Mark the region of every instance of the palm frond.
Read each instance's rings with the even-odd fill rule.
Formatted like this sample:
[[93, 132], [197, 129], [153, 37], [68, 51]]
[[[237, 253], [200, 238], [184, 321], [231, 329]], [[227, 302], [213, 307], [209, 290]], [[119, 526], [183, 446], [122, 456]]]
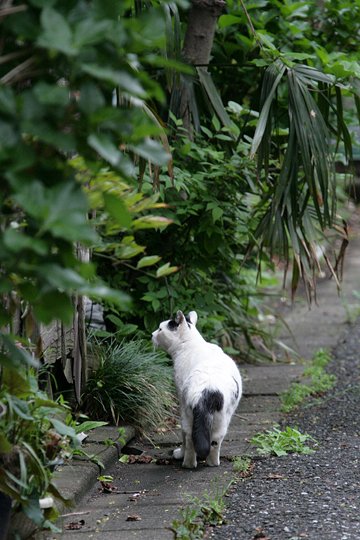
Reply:
[[[346, 159], [350, 159], [352, 155], [351, 136], [344, 120], [341, 89], [333, 76], [322, 73], [314, 68], [303, 65], [288, 65], [277, 59], [265, 72], [261, 97], [261, 110], [251, 149], [252, 156], [256, 153], [259, 171], [264, 170], [265, 181], [264, 202], [257, 209], [261, 219], [254, 235], [261, 252], [265, 248], [269, 249], [271, 255], [278, 254], [289, 264], [291, 250], [293, 254], [292, 292], [295, 293], [300, 279], [304, 282], [309, 300], [316, 296], [316, 274], [319, 269], [317, 248], [322, 232], [335, 224], [335, 176], [332, 162], [333, 148], [333, 137], [343, 142]], [[285, 145], [282, 138], [276, 149], [281, 160], [278, 175], [269, 177], [269, 162], [273, 145], [274, 101], [280, 85], [288, 99], [287, 138]], [[326, 256], [325, 261], [332, 275], [336, 276], [336, 269]], [[360, 101], [355, 96], [355, 101], [360, 111]]]

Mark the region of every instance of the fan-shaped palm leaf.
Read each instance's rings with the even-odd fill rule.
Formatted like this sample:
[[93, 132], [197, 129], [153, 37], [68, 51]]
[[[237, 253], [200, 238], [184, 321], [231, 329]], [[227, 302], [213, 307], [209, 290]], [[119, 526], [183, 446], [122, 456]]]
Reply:
[[[348, 129], [344, 121], [341, 97], [341, 89], [333, 77], [305, 65], [288, 65], [278, 58], [265, 72], [261, 97], [261, 112], [252, 145], [252, 155], [257, 154], [259, 170], [264, 169], [267, 182], [263, 203], [257, 209], [261, 219], [254, 235], [261, 250], [265, 247], [269, 248], [271, 253], [278, 253], [289, 263], [291, 248], [294, 260], [292, 282], [293, 293], [296, 289], [300, 278], [303, 279], [310, 299], [315, 295], [315, 275], [318, 268], [318, 251], [317, 246], [321, 232], [335, 224], [335, 177], [332, 165], [332, 135], [343, 142], [346, 156], [350, 158], [352, 154], [351, 139]], [[273, 142], [273, 107], [279, 86], [286, 84], [288, 101], [288, 134], [286, 144], [278, 147], [281, 167], [276, 178], [269, 176], [269, 164]], [[331, 272], [335, 277], [335, 272], [328, 258], [324, 258]], [[335, 89], [336, 107], [332, 101], [333, 89]]]

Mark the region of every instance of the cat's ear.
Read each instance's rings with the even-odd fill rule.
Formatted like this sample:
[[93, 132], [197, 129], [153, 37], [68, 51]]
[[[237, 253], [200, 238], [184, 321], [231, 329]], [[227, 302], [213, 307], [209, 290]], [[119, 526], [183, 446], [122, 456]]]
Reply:
[[178, 310], [176, 314], [175, 321], [176, 324], [179, 325], [185, 320], [185, 317], [182, 311], [180, 310]]
[[190, 321], [195, 327], [198, 319], [198, 317], [196, 311], [190, 311], [188, 315]]

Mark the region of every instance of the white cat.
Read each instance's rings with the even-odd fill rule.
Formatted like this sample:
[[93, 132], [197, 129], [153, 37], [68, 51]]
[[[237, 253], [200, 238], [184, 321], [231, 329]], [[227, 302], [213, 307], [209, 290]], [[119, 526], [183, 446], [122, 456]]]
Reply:
[[153, 343], [171, 355], [174, 363], [174, 376], [180, 403], [183, 446], [174, 450], [173, 455], [174, 459], [183, 459], [182, 466], [186, 468], [197, 468], [197, 459], [205, 460], [208, 466], [218, 466], [220, 462], [220, 454], [221, 444], [226, 433], [232, 416], [236, 409], [242, 393], [242, 382], [240, 374], [235, 362], [216, 345], [206, 342], [196, 328], [197, 316], [196, 311], [191, 311], [187, 317], [179, 310], [175, 318], [160, 323], [159, 327], [152, 335]]

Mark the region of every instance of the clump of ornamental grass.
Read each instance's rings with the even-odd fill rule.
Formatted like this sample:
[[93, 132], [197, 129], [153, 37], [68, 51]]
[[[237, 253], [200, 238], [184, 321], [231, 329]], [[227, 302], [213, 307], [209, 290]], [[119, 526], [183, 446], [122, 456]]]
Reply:
[[110, 421], [118, 425], [122, 422], [129, 423], [142, 432], [157, 428], [173, 413], [175, 398], [172, 368], [169, 361], [161, 351], [153, 351], [145, 340], [137, 340], [126, 342], [119, 342], [115, 339], [107, 340], [99, 340], [95, 338], [90, 344], [92, 354], [98, 367], [90, 373], [86, 386], [83, 398], [83, 405], [92, 418]]

